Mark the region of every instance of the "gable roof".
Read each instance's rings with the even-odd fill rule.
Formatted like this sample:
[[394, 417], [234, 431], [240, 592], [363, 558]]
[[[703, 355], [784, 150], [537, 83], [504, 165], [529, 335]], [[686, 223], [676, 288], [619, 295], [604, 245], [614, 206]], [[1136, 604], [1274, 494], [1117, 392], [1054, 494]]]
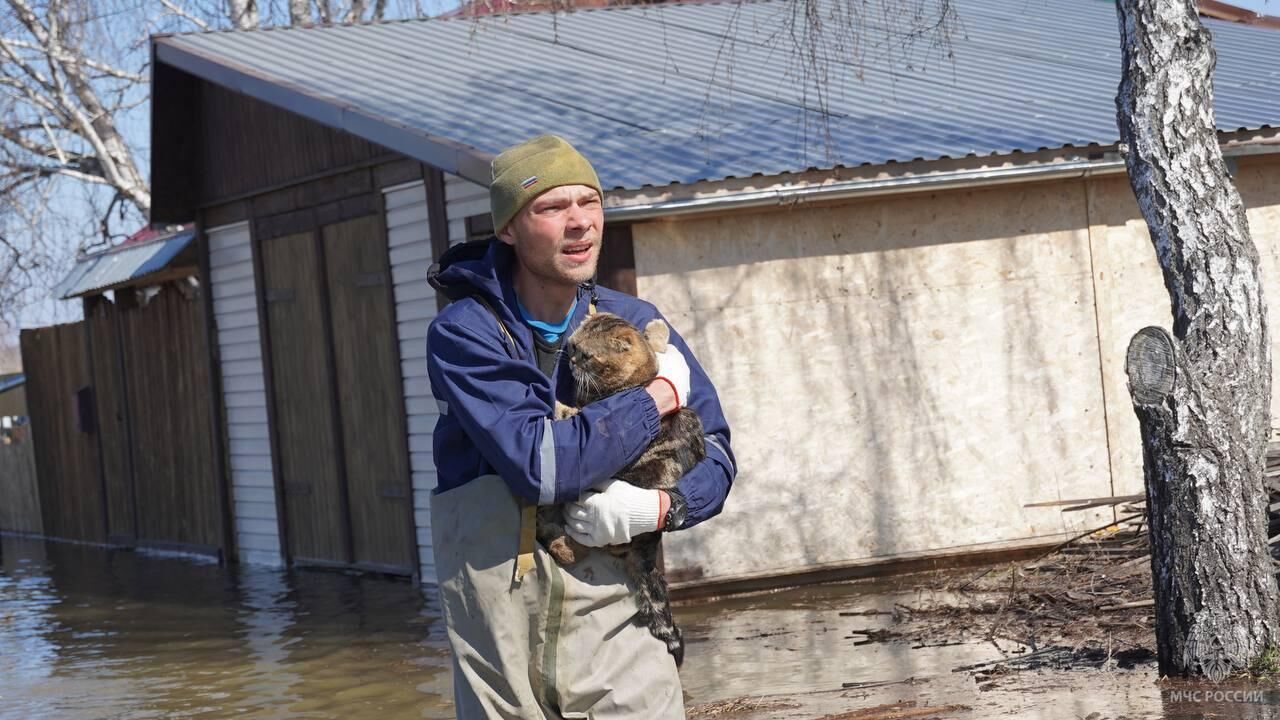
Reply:
[[[1114, 102], [1120, 66], [1115, 3], [1104, 0], [1044, 0], [1034, 3], [999, 0], [952, 0], [963, 27], [953, 40], [954, 65], [934, 59], [924, 71], [873, 62], [827, 95], [830, 123], [824, 129], [818, 103], [798, 80], [788, 41], [775, 37], [788, 0], [617, 7], [552, 15], [535, 13], [488, 19], [418, 20], [366, 25], [315, 27], [159, 36], [154, 41], [155, 60], [343, 130], [487, 186], [489, 159], [503, 147], [541, 132], [560, 132], [589, 156], [607, 189], [643, 187], [798, 171], [1114, 144], [1118, 141]], [[1218, 126], [1223, 131], [1280, 126], [1280, 34], [1260, 28], [1206, 19], [1217, 47], [1216, 104]], [[887, 41], [886, 30], [871, 21], [863, 46]]]

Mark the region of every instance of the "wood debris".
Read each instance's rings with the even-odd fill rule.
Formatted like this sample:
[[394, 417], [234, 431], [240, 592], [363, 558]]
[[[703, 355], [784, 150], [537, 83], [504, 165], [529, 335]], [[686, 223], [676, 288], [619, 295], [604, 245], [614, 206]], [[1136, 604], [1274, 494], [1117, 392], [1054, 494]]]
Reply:
[[[1144, 657], [1155, 645], [1149, 542], [1144, 495], [1122, 496], [1067, 499], [1031, 503], [1027, 507], [1059, 507], [1067, 513], [1113, 506], [1119, 519], [1076, 535], [1033, 561], [987, 568], [977, 575], [959, 578], [939, 573], [924, 584], [951, 593], [947, 600], [897, 607], [895, 617], [903, 617], [901, 638], [930, 643], [982, 640], [1018, 643], [1032, 655], [1049, 647], [1111, 659], [1115, 653], [1128, 658]], [[1265, 479], [1270, 498], [1270, 524], [1271, 550], [1280, 574], [1280, 435], [1274, 434], [1267, 453]]]

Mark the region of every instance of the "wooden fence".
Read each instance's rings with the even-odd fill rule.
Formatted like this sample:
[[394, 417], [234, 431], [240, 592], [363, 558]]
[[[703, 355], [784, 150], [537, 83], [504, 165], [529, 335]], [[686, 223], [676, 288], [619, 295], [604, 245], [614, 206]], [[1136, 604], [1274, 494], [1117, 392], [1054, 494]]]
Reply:
[[52, 536], [125, 545], [143, 545], [215, 554], [225, 549], [225, 501], [215, 470], [209, 358], [199, 291], [181, 279], [145, 296], [131, 289], [116, 290], [114, 303], [99, 296], [87, 299], [84, 322], [21, 333], [24, 366], [32, 369], [27, 380], [45, 531]]
[[0, 531], [42, 534], [43, 529], [37, 485], [33, 447], [29, 424], [4, 431], [0, 441]]
[[94, 425], [93, 396], [83, 322], [22, 331], [20, 337], [26, 379], [28, 410], [31, 421], [44, 533], [55, 537], [96, 542], [105, 541], [105, 525], [99, 469], [99, 455]]
[[[137, 543], [214, 553], [222, 544], [222, 502], [214, 464], [215, 441], [211, 417], [212, 393], [202, 307], [194, 289], [184, 281], [166, 284], [144, 304], [138, 297], [117, 294], [116, 303], [101, 301], [87, 313], [93, 332], [93, 362], [105, 399], [113, 377], [117, 385], [109, 391], [116, 400], [113, 417], [104, 420], [104, 461], [108, 422], [112, 423], [119, 453], [107, 484], [112, 516], [112, 533], [130, 528]], [[132, 512], [132, 520], [116, 521], [116, 515]]]

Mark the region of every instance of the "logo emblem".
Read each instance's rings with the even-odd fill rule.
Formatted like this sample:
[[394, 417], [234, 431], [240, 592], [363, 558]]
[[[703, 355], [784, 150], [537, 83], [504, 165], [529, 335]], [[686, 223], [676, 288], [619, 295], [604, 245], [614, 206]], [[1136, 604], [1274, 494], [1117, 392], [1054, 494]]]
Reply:
[[527, 178], [520, 183], [521, 189], [527, 189], [533, 186], [538, 182], [539, 178], [535, 175]]

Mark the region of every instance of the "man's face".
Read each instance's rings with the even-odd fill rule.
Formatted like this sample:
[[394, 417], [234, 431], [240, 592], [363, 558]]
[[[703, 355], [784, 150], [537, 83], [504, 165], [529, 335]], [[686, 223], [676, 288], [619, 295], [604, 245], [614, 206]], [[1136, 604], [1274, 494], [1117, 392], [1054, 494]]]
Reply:
[[601, 246], [603, 222], [603, 209], [600, 197], [595, 189], [585, 185], [558, 186], [537, 196], [522, 208], [498, 235], [504, 242], [512, 245], [520, 262], [528, 272], [543, 282], [558, 285], [578, 285], [594, 276]]

